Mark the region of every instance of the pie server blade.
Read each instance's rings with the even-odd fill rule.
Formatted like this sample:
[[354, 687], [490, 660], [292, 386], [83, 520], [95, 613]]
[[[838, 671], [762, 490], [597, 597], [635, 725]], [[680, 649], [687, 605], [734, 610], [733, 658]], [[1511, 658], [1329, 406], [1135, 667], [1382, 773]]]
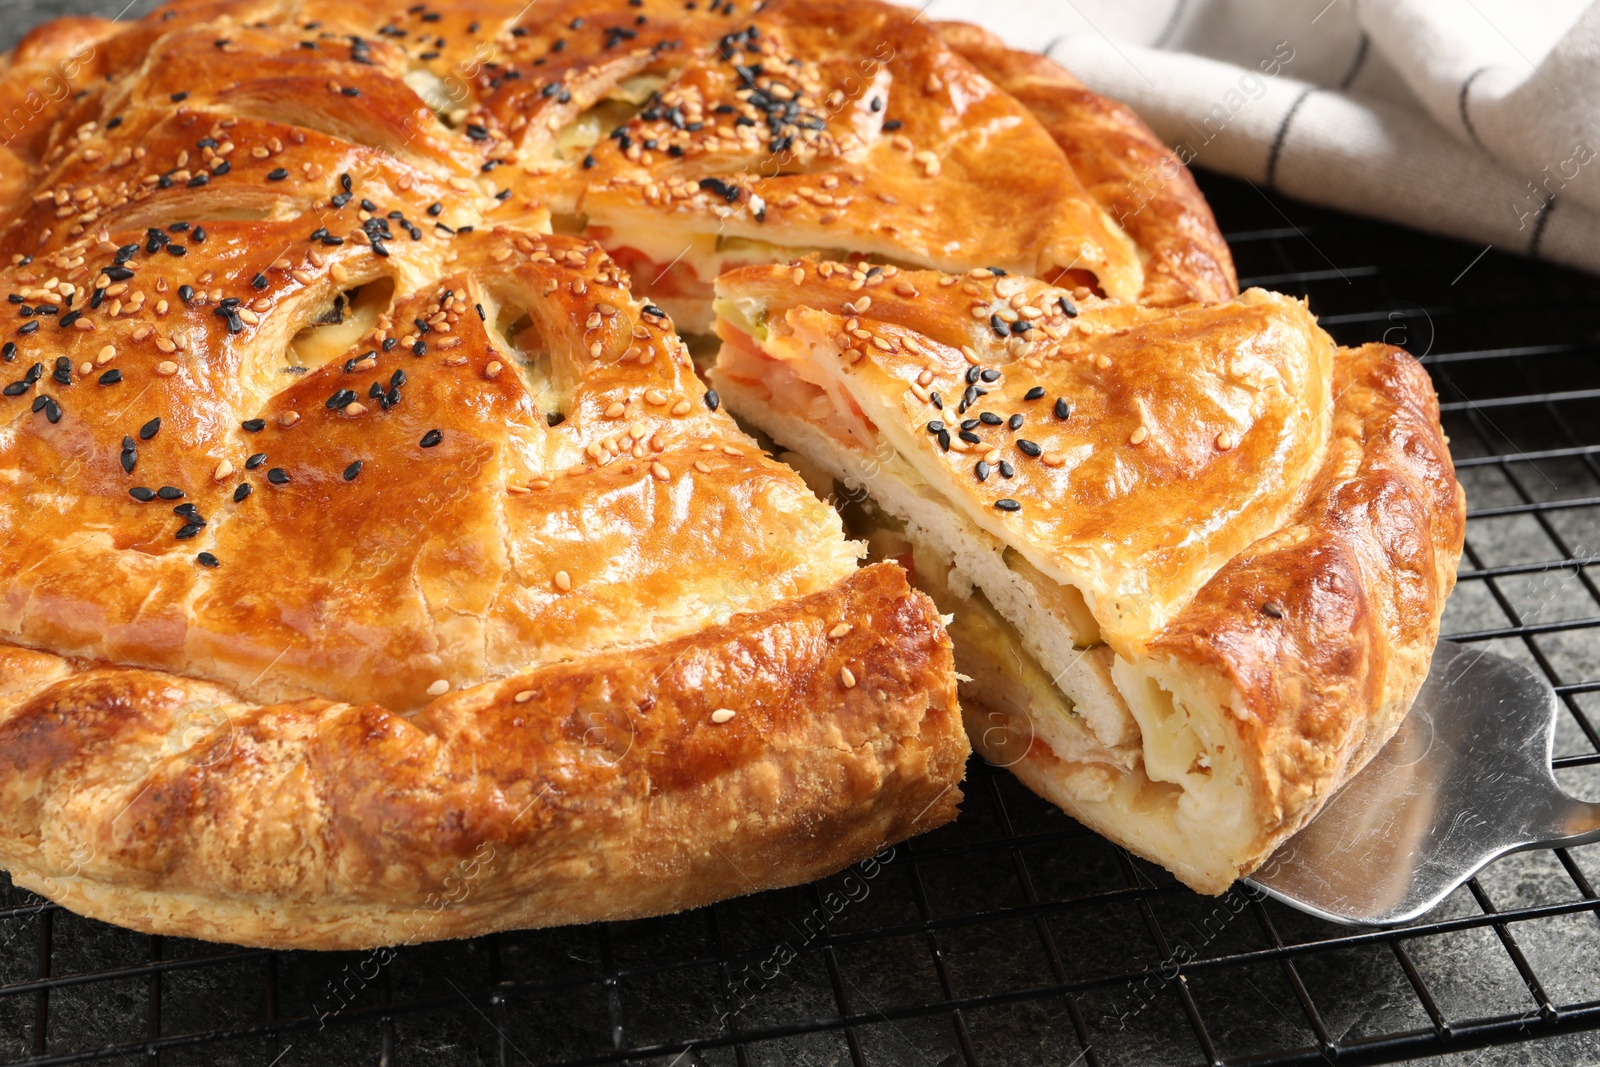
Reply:
[[1405, 922], [1424, 914], [1495, 858], [1520, 850], [1578, 845], [1600, 840], [1600, 804], [1578, 801], [1564, 792], [1553, 777], [1551, 757], [1558, 702], [1551, 684], [1529, 669], [1494, 652], [1441, 640], [1434, 654], [1429, 675], [1399, 730], [1368, 766], [1341, 788], [1312, 822], [1281, 846], [1248, 881], [1271, 896], [1312, 915], [1345, 924], [1380, 925]]

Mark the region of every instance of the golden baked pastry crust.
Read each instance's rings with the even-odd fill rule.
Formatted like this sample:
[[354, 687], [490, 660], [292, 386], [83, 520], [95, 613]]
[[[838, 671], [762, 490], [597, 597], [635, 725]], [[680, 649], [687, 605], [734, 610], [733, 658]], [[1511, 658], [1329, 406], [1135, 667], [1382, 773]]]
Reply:
[[[1392, 735], [1425, 675], [1463, 543], [1464, 510], [1428, 376], [1405, 352], [1383, 345], [1338, 350], [1300, 302], [1253, 289], [1230, 303], [1159, 309], [1080, 299], [1039, 282], [976, 271], [960, 277], [809, 261], [730, 272], [719, 280], [724, 348], [713, 378], [739, 412], [839, 477], [862, 483], [904, 521], [955, 554], [953, 563], [917, 552], [918, 582], [952, 608], [965, 597], [946, 569], [993, 598], [1020, 572], [1034, 601], [1073, 590], [1093, 619], [1074, 616], [1069, 601], [1004, 609], [1028, 650], [1041, 640], [1020, 617], [1067, 628], [1070, 644], [1042, 676], [1073, 679], [1080, 660], [1104, 660], [1098, 693], [1081, 677], [1072, 699], [1121, 702], [1127, 732], [1094, 720], [1068, 732], [1086, 741], [1077, 755], [1058, 755], [1039, 716], [978, 683], [962, 687], [969, 731], [978, 749], [1097, 830], [1172, 869], [1191, 887], [1217, 893], [1262, 862]], [[1174, 834], [1150, 826], [1169, 803]], [[1004, 565], [983, 571], [985, 552]]]
[[181, 2], [127, 28], [91, 23], [35, 31], [0, 81], [14, 101], [38, 72], [77, 56], [88, 84], [40, 112], [10, 150], [27, 175], [4, 207], [0, 397], [0, 859], [18, 881], [84, 912], [145, 930], [255, 944], [335, 948], [663, 911], [815, 877], [954, 816], [966, 754], [948, 645], [933, 605], [890, 566], [860, 570], [835, 513], [741, 433], [700, 382], [668, 316], [630, 293], [626, 273], [590, 239], [547, 234], [546, 188], [494, 154], [504, 146], [470, 122], [452, 130], [408, 86], [421, 61], [382, 30], [394, 13], [437, 35], [479, 21], [499, 34], [525, 5], [459, 4], [436, 22], [388, 3]]

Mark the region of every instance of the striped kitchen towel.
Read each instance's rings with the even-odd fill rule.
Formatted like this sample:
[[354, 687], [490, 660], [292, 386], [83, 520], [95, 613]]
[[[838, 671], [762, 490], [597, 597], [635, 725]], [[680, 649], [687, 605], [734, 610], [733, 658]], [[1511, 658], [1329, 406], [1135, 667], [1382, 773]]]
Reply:
[[924, 17], [977, 22], [1018, 47], [1044, 49], [1092, 88], [1130, 104], [1186, 160], [1298, 198], [1600, 272], [1600, 2], [1556, 0], [931, 0]]

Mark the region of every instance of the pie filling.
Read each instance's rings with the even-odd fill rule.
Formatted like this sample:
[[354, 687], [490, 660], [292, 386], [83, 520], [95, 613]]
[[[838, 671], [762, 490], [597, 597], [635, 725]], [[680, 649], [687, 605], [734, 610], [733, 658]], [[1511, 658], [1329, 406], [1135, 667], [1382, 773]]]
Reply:
[[769, 321], [765, 308], [719, 298], [716, 327], [723, 344], [713, 382], [735, 412], [802, 457], [814, 488], [822, 472], [851, 536], [865, 539], [874, 558], [897, 557], [948, 617], [969, 733], [990, 761], [1010, 767], [1033, 788], [1096, 830], [1168, 866], [1189, 882], [1226, 888], [1254, 836], [1247, 785], [1225, 717], [1232, 696], [1211, 692], [1184, 670], [1105, 644], [1085, 592], [1044, 572], [1020, 547], [1005, 543], [939, 488], [942, 471], [917, 467], [914, 447], [900, 447], [888, 413], [879, 422], [870, 417], [871, 397], [855, 389], [855, 377], [828, 372], [842, 362], [828, 337], [797, 337], [788, 322]]

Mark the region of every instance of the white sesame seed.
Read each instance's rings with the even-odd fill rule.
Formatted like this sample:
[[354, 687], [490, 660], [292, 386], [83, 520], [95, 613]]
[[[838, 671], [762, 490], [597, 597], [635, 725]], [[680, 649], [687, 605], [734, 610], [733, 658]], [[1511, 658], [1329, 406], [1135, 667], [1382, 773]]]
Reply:
[[651, 472], [654, 477], [663, 482], [669, 481], [671, 477], [670, 472], [665, 466], [658, 462], [654, 462], [651, 466]]
[[534, 695], [533, 691], [529, 690], [523, 690], [515, 694], [514, 701], [519, 704], [528, 702]]
[[668, 398], [661, 390], [652, 388], [646, 391], [644, 398], [646, 402], [654, 406], [660, 406], [666, 404]]
[[1138, 426], [1132, 433], [1129, 438], [1129, 442], [1134, 445], [1142, 444], [1148, 438], [1148, 430], [1143, 426]]
[[162, 377], [170, 377], [176, 374], [178, 370], [178, 365], [172, 361], [162, 361], [155, 366], [154, 371], [157, 376]]
[[564, 570], [558, 570], [553, 577], [554, 584], [561, 592], [570, 591], [572, 584], [569, 574]]
[[232, 463], [225, 459], [219, 462], [213, 473], [213, 480], [220, 482], [226, 479], [233, 474], [235, 469]]
[[734, 718], [736, 713], [733, 709], [722, 708], [714, 711], [710, 717], [712, 722], [718, 724], [723, 724], [728, 722]]
[[852, 625], [846, 622], [841, 622], [828, 631], [828, 637], [832, 639], [837, 639], [849, 633], [852, 629]]
[[857, 683], [856, 675], [847, 667], [842, 667], [839, 676], [841, 684], [846, 688], [853, 688]]
[[1228, 451], [1233, 447], [1234, 442], [1232, 437], [1226, 430], [1218, 434], [1215, 440], [1216, 447], [1222, 451]]
[[497, 379], [503, 368], [502, 362], [497, 361], [491, 361], [485, 369], [484, 376], [486, 379], [493, 380]]
[[428, 696], [439, 696], [448, 692], [450, 688], [448, 680], [442, 679], [438, 679], [429, 686], [426, 691]]
[[276, 420], [279, 426], [283, 428], [290, 428], [297, 424], [300, 419], [299, 413], [291, 410], [281, 413]]

